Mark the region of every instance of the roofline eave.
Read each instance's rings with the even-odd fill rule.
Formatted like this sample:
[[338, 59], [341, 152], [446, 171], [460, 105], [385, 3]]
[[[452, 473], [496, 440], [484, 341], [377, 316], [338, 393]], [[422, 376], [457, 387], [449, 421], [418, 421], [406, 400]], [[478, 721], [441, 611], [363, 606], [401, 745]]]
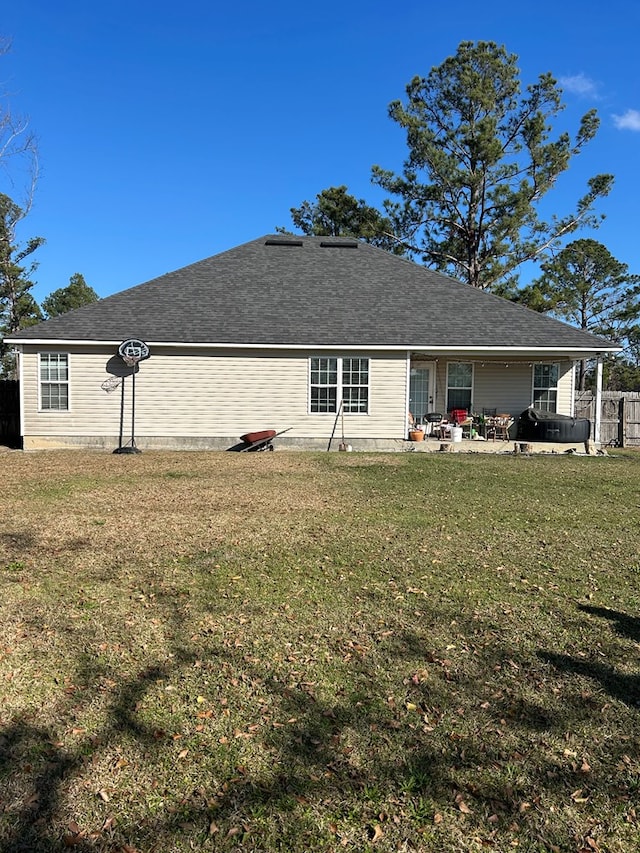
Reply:
[[[587, 358], [605, 354], [615, 354], [622, 351], [622, 347], [611, 344], [600, 346], [581, 347], [577, 346], [486, 346], [469, 344], [461, 345], [436, 345], [421, 343], [411, 343], [391, 345], [373, 342], [356, 344], [278, 343], [269, 342], [251, 343], [234, 341], [222, 342], [183, 342], [145, 339], [149, 347], [205, 349], [249, 349], [257, 350], [272, 349], [276, 350], [353, 351], [372, 350], [386, 352], [411, 352], [437, 355], [474, 354], [492, 356], [510, 355], [526, 357], [533, 354], [561, 354], [572, 355], [576, 358]], [[57, 346], [118, 347], [122, 342], [121, 338], [105, 340], [61, 338], [57, 339], [12, 337], [4, 340], [11, 346]]]

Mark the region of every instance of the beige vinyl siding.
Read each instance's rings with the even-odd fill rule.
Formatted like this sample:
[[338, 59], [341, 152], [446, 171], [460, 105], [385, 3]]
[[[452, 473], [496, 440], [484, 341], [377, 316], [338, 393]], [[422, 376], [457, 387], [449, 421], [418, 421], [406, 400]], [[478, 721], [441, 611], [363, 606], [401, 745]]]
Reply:
[[[483, 408], [495, 408], [499, 412], [505, 412], [517, 416], [531, 405], [533, 388], [533, 363], [529, 361], [481, 361], [473, 359], [474, 378], [473, 383], [473, 410], [480, 413]], [[568, 361], [559, 361], [559, 375], [557, 412], [561, 414], [572, 415], [573, 397], [572, 391], [573, 375], [573, 363]], [[447, 360], [441, 359], [437, 362], [436, 397], [435, 411], [445, 412], [447, 396]]]
[[[290, 429], [290, 437], [329, 438], [335, 422], [335, 414], [309, 414], [309, 357], [319, 353], [312, 352], [217, 351], [162, 349], [152, 349], [151, 357], [140, 364], [136, 379], [135, 437], [139, 441], [147, 437], [234, 437], [255, 429]], [[38, 412], [38, 354], [35, 350], [23, 353], [24, 436], [118, 436], [120, 427], [121, 388], [107, 395], [100, 384], [111, 375], [106, 371], [109, 360], [121, 372], [124, 366], [111, 349], [87, 352], [78, 348], [50, 347], [47, 351], [69, 352], [69, 412]], [[406, 355], [360, 352], [347, 355], [370, 358], [370, 397], [369, 414], [345, 414], [345, 429], [351, 438], [405, 437]], [[125, 378], [124, 439], [130, 435], [131, 409], [131, 379]], [[320, 354], [342, 356], [344, 352]]]
[[559, 362], [559, 373], [557, 403], [557, 412], [562, 414], [571, 415], [575, 415], [574, 408], [574, 385], [575, 381], [574, 368], [574, 364], [566, 362]]
[[115, 421], [111, 414], [115, 406], [119, 407], [119, 390], [109, 396], [99, 386], [109, 375], [104, 367], [114, 352], [88, 354], [73, 353], [73, 348], [57, 347], [48, 347], [41, 352], [60, 352], [69, 354], [69, 410], [39, 411], [39, 352], [24, 352], [21, 357], [22, 367], [21, 373], [23, 404], [23, 435], [72, 435], [76, 436], [102, 434], [117, 436], [119, 429], [119, 410]]

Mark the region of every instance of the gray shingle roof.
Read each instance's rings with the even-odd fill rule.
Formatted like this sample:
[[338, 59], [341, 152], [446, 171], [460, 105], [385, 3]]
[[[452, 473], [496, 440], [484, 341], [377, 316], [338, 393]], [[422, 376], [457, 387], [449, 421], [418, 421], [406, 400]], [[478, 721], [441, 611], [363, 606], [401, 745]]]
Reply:
[[395, 256], [364, 243], [337, 238], [265, 236], [14, 334], [12, 341], [120, 341], [133, 336], [151, 343], [246, 344], [273, 346], [395, 347], [399, 348], [460, 347], [615, 349], [609, 342]]

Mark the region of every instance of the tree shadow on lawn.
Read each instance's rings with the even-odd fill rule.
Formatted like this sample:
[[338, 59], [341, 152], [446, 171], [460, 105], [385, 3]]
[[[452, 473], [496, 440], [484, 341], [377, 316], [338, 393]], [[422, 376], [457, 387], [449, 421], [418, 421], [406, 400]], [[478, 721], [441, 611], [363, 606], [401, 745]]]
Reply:
[[[62, 838], [51, 837], [51, 822], [59, 814], [65, 795], [65, 786], [81, 764], [81, 756], [75, 751], [66, 751], [55, 744], [55, 737], [51, 732], [24, 722], [14, 722], [0, 732], [0, 788], [4, 789], [0, 803], [0, 843], [3, 853], [52, 853], [66, 849], [71, 845]], [[66, 836], [79, 853], [93, 849], [70, 830]]]
[[25, 552], [35, 544], [36, 540], [36, 536], [31, 531], [19, 530], [7, 531], [0, 533], [0, 543], [10, 552], [14, 552], [16, 558], [22, 558]]
[[[89, 831], [76, 825], [71, 817], [62, 818], [70, 810], [65, 801], [70, 783], [85, 772], [91, 759], [125, 735], [144, 745], [147, 751], [161, 748], [166, 734], [140, 722], [136, 709], [138, 704], [159, 679], [166, 679], [184, 666], [192, 663], [192, 659], [176, 659], [172, 666], [161, 664], [148, 666], [137, 675], [115, 688], [107, 725], [100, 731], [76, 741], [72, 747], [65, 747], [58, 739], [60, 735], [22, 720], [17, 720], [0, 729], [0, 846], [2, 853], [59, 853], [70, 848], [82, 853], [98, 849], [127, 849], [119, 846], [113, 848], [114, 831], [110, 821]], [[73, 696], [59, 707], [60, 719], [68, 715], [68, 700], [89, 705], [100, 692], [104, 673], [102, 667], [93, 668], [84, 657], [72, 682]], [[128, 833], [135, 837], [135, 827]]]
[[579, 605], [579, 609], [584, 612], [606, 619], [614, 623], [615, 629], [620, 635], [627, 637], [637, 642], [640, 642], [640, 618], [634, 617], [628, 614], [607, 608], [584, 605]]
[[[420, 683], [403, 680], [405, 691], [394, 700], [376, 692], [376, 669], [363, 658], [354, 661], [351, 689], [339, 692], [332, 701], [322, 701], [308, 686], [285, 684], [244, 659], [241, 665], [247, 684], [256, 684], [278, 702], [278, 715], [288, 723], [260, 729], [260, 741], [271, 757], [268, 770], [239, 767], [212, 791], [215, 809], [204, 803], [184, 803], [178, 827], [174, 820], [154, 824], [153, 836], [168, 837], [187, 823], [202, 839], [212, 821], [229, 833], [236, 831], [256, 850], [318, 848], [318, 842], [365, 847], [375, 833], [375, 826], [383, 821], [389, 851], [407, 843], [421, 849], [425, 824], [433, 825], [436, 816], [444, 814], [457, 831], [484, 834], [488, 844], [499, 830], [504, 837], [527, 821], [536, 827], [536, 837], [551, 844], [565, 843], [571, 834], [558, 816], [556, 829], [548, 827], [548, 813], [541, 803], [544, 797], [570, 800], [571, 793], [585, 784], [584, 773], [571, 762], [560, 763], [555, 755], [540, 755], [540, 734], [560, 736], [585, 717], [585, 706], [576, 695], [574, 702], [561, 697], [562, 715], [557, 716], [514, 698], [497, 703], [494, 712], [484, 715], [468, 701], [478, 685], [476, 679], [429, 679]], [[414, 658], [416, 644], [424, 649], [424, 638], [408, 633], [396, 644], [397, 665]], [[621, 802], [621, 789], [614, 778], [593, 773], [588, 785]], [[455, 726], [461, 701], [480, 718], [465, 729]], [[530, 664], [511, 650], [508, 663], [519, 670], [519, 680]], [[433, 732], [440, 724], [445, 730], [443, 737], [434, 737]], [[285, 828], [277, 818], [278, 813], [287, 815]], [[504, 648], [490, 650], [504, 659]], [[228, 655], [227, 660], [237, 667], [238, 659]], [[225, 659], [224, 651], [218, 650], [218, 661]], [[368, 698], [362, 686], [370, 685]], [[318, 825], [319, 808], [324, 815]]]
[[[539, 658], [551, 664], [559, 671], [585, 677], [598, 683], [613, 698], [634, 709], [640, 708], [640, 675], [622, 674], [617, 672], [613, 664], [606, 664], [568, 655], [545, 651], [539, 651]], [[636, 642], [640, 641], [640, 619], [621, 612], [605, 608], [578, 604], [578, 609], [588, 614], [604, 618], [612, 622], [617, 633]]]
[[567, 655], [548, 652], [540, 652], [539, 657], [546, 662], [552, 664], [558, 671], [582, 676], [598, 682], [611, 697], [635, 709], [640, 709], [640, 675], [623, 675], [617, 672], [613, 667], [590, 661], [580, 660]]
[[[533, 664], [499, 642], [485, 645], [469, 671], [459, 672], [443, 657], [425, 656], [428, 632], [405, 631], [394, 637], [385, 657], [398, 667], [393, 698], [382, 689], [375, 659], [354, 655], [344, 666], [343, 685], [330, 700], [320, 698], [310, 683], [286, 681], [265, 670], [265, 663], [211, 640], [205, 648], [183, 640], [170, 662], [150, 664], [112, 688], [107, 720], [102, 730], [64, 749], [46, 729], [15, 721], [0, 734], [0, 777], [13, 801], [5, 799], [0, 838], [2, 853], [56, 853], [74, 846], [77, 851], [126, 849], [129, 844], [143, 851], [177, 849], [210, 849], [215, 835], [215, 849], [231, 847], [246, 838], [250, 850], [321, 849], [343, 844], [365, 849], [382, 822], [389, 851], [406, 842], [420, 847], [437, 814], [455, 831], [481, 833], [490, 839], [518, 822], [536, 824], [538, 836], [556, 844], [560, 836], [550, 837], [540, 799], [569, 793], [582, 785], [580, 773], [539, 750], [541, 734], [561, 736], [576, 719], [584, 719], [585, 706], [561, 696], [562, 713], [555, 717], [552, 707], [535, 706], [520, 691]], [[149, 760], [168, 747], [168, 736], [143, 722], [138, 707], [159, 679], [177, 679], [198, 660], [213, 673], [225, 668], [237, 675], [249, 725], [258, 693], [272, 710], [250, 735], [264, 760], [255, 766], [232, 766], [223, 778], [206, 766], [192, 793], [171, 810], [131, 815], [131, 804], [116, 823], [91, 829], [66, 823], [68, 787], [107, 746], [127, 740], [141, 743]], [[540, 651], [540, 658], [566, 673], [577, 672], [599, 680], [614, 698], [626, 703], [640, 692], [637, 678], [618, 677], [598, 665]], [[78, 681], [84, 683], [84, 702], [89, 702], [105, 672], [84, 659]], [[621, 791], [615, 778], [591, 778], [590, 785], [615, 798]], [[487, 688], [480, 675], [504, 666], [502, 686]], [[478, 624], [458, 627], [469, 637], [477, 635]], [[418, 677], [412, 668], [421, 656], [425, 671]], [[214, 742], [215, 749], [231, 749]]]

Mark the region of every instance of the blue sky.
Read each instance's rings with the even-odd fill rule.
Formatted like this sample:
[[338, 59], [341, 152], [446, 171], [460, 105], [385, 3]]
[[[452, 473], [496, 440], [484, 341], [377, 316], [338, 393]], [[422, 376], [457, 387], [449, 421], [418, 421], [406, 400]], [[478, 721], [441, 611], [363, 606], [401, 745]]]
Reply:
[[[569, 213], [592, 175], [608, 171], [616, 176], [614, 191], [598, 208], [607, 218], [598, 232], [579, 234], [600, 240], [631, 272], [640, 273], [638, 202], [640, 195], [640, 64], [638, 58], [640, 6], [635, 0], [600, 2], [460, 2], [325, 2], [317, 6], [288, 2], [259, 3], [249, 0], [226, 4], [185, 0], [181, 4], [144, 0], [83, 3], [72, 0], [24, 0], [4, 7], [0, 34], [12, 39], [12, 53], [0, 59], [0, 79], [16, 112], [28, 115], [39, 140], [41, 174], [34, 205], [19, 237], [44, 236], [33, 294], [39, 302], [79, 271], [102, 297], [266, 234], [279, 225], [291, 227], [289, 210], [329, 186], [345, 184], [356, 197], [377, 205], [382, 197], [369, 181], [373, 163], [399, 172], [407, 151], [402, 132], [387, 116], [388, 102], [404, 96], [406, 84], [453, 54], [461, 40], [493, 40], [518, 55], [524, 85], [550, 70], [564, 85], [566, 106], [557, 129], [577, 130], [580, 115], [595, 106], [601, 118], [601, 131], [547, 198], [557, 214]], [[0, 189], [14, 195], [4, 176], [0, 176]]]

